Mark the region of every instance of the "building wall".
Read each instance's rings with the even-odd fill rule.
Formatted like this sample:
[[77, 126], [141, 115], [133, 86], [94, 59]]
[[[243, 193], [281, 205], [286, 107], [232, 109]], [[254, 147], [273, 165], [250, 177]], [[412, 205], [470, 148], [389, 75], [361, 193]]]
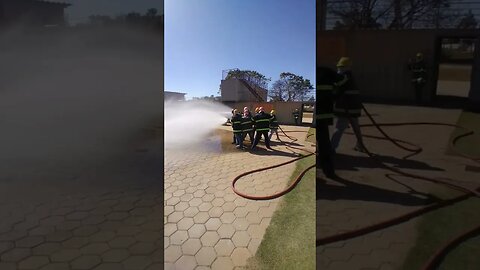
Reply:
[[439, 52], [439, 42], [441, 37], [464, 36], [479, 36], [479, 31], [456, 31], [414, 30], [398, 31], [365, 30], [361, 31], [331, 31], [317, 32], [317, 63], [333, 68], [340, 57], [349, 56], [353, 64], [352, 69], [361, 93], [367, 98], [380, 100], [413, 101], [415, 97], [413, 88], [411, 84], [411, 73], [407, 67], [409, 58], [413, 58], [417, 52], [423, 52], [428, 68], [428, 81], [424, 93], [424, 99], [432, 101], [436, 92], [437, 67]]
[[[237, 102], [244, 101], [256, 101], [257, 99], [243, 83], [239, 79], [231, 78], [227, 80], [222, 80], [220, 85], [221, 91], [221, 95], [222, 101], [230, 102], [233, 101]], [[251, 87], [256, 89], [258, 94], [265, 100], [267, 100], [267, 91], [263, 89], [256, 87]]]
[[37, 25], [62, 25], [65, 23], [64, 14], [64, 6], [60, 4], [55, 4], [42, 2], [32, 1], [24, 1], [0, 0], [3, 7], [3, 21], [10, 23], [27, 23]]

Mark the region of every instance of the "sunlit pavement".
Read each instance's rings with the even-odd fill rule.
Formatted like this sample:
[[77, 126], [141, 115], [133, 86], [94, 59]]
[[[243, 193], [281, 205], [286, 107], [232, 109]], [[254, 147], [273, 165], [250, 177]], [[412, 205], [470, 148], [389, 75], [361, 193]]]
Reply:
[[[424, 193], [434, 190], [438, 191], [446, 188], [404, 177], [396, 177], [397, 183], [385, 177], [390, 171], [379, 168], [378, 164], [367, 156], [352, 150], [355, 143], [354, 135], [345, 135], [342, 140], [337, 159], [338, 175], [347, 181], [341, 182], [329, 181], [321, 186], [321, 199], [317, 201], [317, 238], [333, 235], [342, 232], [353, 230], [391, 218], [424, 206], [428, 202]], [[409, 172], [431, 177], [446, 177], [458, 180], [475, 181], [480, 185], [478, 174], [465, 171], [465, 165], [474, 165], [472, 162], [459, 157], [445, 155], [452, 128], [448, 127], [416, 126], [407, 127], [384, 127], [385, 131], [394, 138], [405, 140], [423, 147], [424, 152], [407, 160], [401, 158], [408, 153], [385, 141], [365, 139], [366, 146], [389, 165]], [[401, 224], [348, 240], [317, 247], [317, 269], [402, 269], [402, 265], [409, 251], [415, 244], [417, 235], [416, 228], [419, 218]], [[455, 124], [460, 114], [459, 110], [377, 105], [365, 104], [378, 122], [442, 122]], [[362, 128], [362, 134], [380, 135], [372, 128]], [[368, 118], [361, 118], [361, 123], [368, 123]], [[317, 171], [318, 176], [322, 176], [321, 172]]]
[[28, 168], [24, 168], [23, 177], [14, 181], [3, 179], [0, 185], [0, 270], [17, 269], [116, 269], [162, 269], [163, 253], [162, 239], [163, 227], [161, 214], [163, 210], [163, 195], [161, 189], [162, 174], [161, 167], [162, 155], [158, 142], [139, 145], [140, 149], [133, 148], [125, 157], [112, 160], [85, 171], [79, 170], [76, 175], [70, 168], [58, 167], [54, 170], [43, 170], [29, 172]]
[[[290, 151], [279, 145], [272, 146], [279, 151], [274, 153], [259, 149], [254, 152], [234, 149], [231, 143], [232, 138], [231, 127], [223, 127], [228, 133], [222, 137], [224, 141], [223, 146], [219, 145], [220, 137], [206, 142], [200, 148], [185, 150], [167, 150], [165, 154], [165, 214], [164, 219], [165, 269], [232, 269], [246, 266], [248, 258], [255, 254], [281, 198], [269, 201], [251, 201], [238, 196], [232, 190], [231, 183], [235, 176], [247, 171], [283, 162], [293, 158]], [[262, 195], [272, 194], [284, 189], [295, 167], [295, 163], [279, 168], [258, 173], [245, 177], [238, 182], [238, 189], [249, 194]], [[311, 143], [304, 143], [305, 133], [294, 133], [301, 144], [313, 150]], [[303, 127], [288, 127], [289, 130], [308, 130]], [[263, 141], [258, 147], [264, 148]]]

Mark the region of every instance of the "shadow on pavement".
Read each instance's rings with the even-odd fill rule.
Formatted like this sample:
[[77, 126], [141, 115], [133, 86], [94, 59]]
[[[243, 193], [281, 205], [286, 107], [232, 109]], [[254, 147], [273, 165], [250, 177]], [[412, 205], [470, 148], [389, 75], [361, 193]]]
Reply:
[[[345, 179], [338, 176], [334, 181], [335, 181], [345, 186], [331, 185], [327, 184], [317, 178], [317, 183], [316, 194], [317, 200], [352, 200], [365, 201], [378, 202], [408, 206], [421, 206], [440, 201], [440, 199], [432, 195], [416, 191], [407, 193], [394, 191], [354, 182]], [[419, 195], [423, 197], [423, 198], [417, 196]]]
[[[337, 153], [335, 157], [335, 168], [339, 170], [344, 170], [357, 171], [361, 168], [381, 168], [377, 161], [367, 156], [355, 156]], [[421, 170], [438, 171], [444, 171], [444, 169], [435, 167], [423, 162], [415, 160], [403, 159], [390, 156], [380, 155], [376, 155], [376, 158], [382, 162], [390, 165], [396, 168], [409, 169]]]
[[281, 156], [297, 158], [300, 157], [300, 156], [290, 152], [281, 151], [274, 148], [272, 152], [272, 150], [269, 151], [262, 147], [257, 146], [255, 149], [256, 150], [248, 150], [251, 154], [263, 156]]

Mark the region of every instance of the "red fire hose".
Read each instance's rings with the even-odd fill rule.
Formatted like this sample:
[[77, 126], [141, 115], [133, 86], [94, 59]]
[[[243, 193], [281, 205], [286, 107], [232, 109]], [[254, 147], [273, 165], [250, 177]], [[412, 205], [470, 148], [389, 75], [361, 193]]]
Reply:
[[[280, 140], [282, 142], [289, 148], [303, 151], [309, 153], [306, 155], [304, 155], [298, 158], [293, 159], [289, 161], [278, 164], [249, 171], [241, 174], [234, 178], [232, 182], [232, 188], [235, 193], [240, 196], [247, 199], [254, 200], [269, 200], [277, 198], [282, 196], [294, 189], [297, 184], [302, 180], [304, 175], [311, 169], [315, 168], [315, 164], [312, 165], [303, 170], [287, 188], [279, 192], [270, 195], [258, 196], [250, 195], [243, 193], [236, 189], [235, 185], [237, 181], [243, 177], [254, 173], [271, 169], [283, 166], [297, 161], [306, 158], [315, 154], [315, 153], [302, 148], [296, 147], [290, 144], [298, 140], [286, 134], [288, 133], [297, 132], [305, 133], [305, 131], [284, 131], [280, 126], [279, 128], [285, 137], [289, 138], [292, 142], [287, 142]], [[297, 153], [293, 151], [294, 153], [299, 154]]]
[[[438, 203], [429, 205], [420, 209], [362, 228], [334, 235], [321, 238], [316, 240], [316, 245], [318, 246], [345, 240], [367, 234], [382, 229], [405, 222], [411, 219], [440, 208], [446, 207], [467, 199], [472, 196], [480, 197], [480, 188], [473, 189], [462, 185], [457, 181], [450, 179], [446, 179], [432, 178], [410, 173], [388, 166], [381, 161], [364, 146], [364, 150], [370, 157], [378, 162], [383, 167], [400, 175], [412, 178], [444, 185], [450, 188], [462, 191], [466, 194]], [[363, 109], [372, 123], [373, 124], [359, 125], [362, 127], [369, 127], [374, 126], [382, 133], [383, 137], [369, 135], [363, 136], [377, 139], [388, 140], [400, 148], [413, 153], [403, 158], [408, 158], [421, 152], [422, 148], [413, 144], [400, 140], [391, 138], [387, 133], [382, 130], [381, 126], [427, 125], [444, 126], [454, 127], [466, 130], [465, 128], [457, 125], [441, 123], [420, 122], [408, 123], [376, 123], [368, 111], [363, 106]], [[450, 249], [462, 241], [473, 235], [480, 233], [480, 228], [477, 227], [472, 230], [470, 230], [453, 239], [432, 256], [423, 269], [430, 270], [437, 266], [446, 255]], [[472, 130], [459, 135], [454, 138], [452, 142], [452, 149], [458, 155], [476, 162], [480, 162], [479, 158], [466, 155], [456, 151], [454, 146], [458, 140], [467, 136], [474, 134]], [[399, 143], [407, 144], [415, 148], [405, 147]]]

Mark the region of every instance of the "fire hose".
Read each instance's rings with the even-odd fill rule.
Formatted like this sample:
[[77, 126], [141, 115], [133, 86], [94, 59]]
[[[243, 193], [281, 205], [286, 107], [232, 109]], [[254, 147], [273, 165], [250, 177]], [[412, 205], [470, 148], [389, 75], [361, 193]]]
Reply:
[[[420, 175], [405, 172], [387, 165], [380, 160], [363, 145], [364, 150], [368, 156], [375, 160], [384, 168], [403, 176], [443, 185], [453, 189], [463, 191], [463, 195], [418, 209], [391, 219], [387, 220], [362, 228], [334, 235], [321, 238], [316, 240], [316, 246], [328, 244], [353, 238], [408, 221], [414, 218], [440, 208], [446, 207], [467, 199], [473, 196], [480, 197], [480, 187], [474, 189], [463, 186], [450, 179], [431, 178]], [[397, 139], [392, 138], [380, 127], [383, 126], [429, 125], [454, 127], [466, 130], [466, 128], [457, 125], [442, 123], [421, 122], [403, 123], [377, 123], [364, 106], [363, 108], [372, 124], [360, 125], [362, 127], [376, 127], [384, 137], [368, 135], [362, 136], [365, 137], [392, 141], [397, 147], [413, 153], [404, 157], [405, 159], [418, 154], [422, 151], [422, 148], [413, 144]], [[440, 264], [442, 260], [454, 246], [471, 237], [480, 233], [480, 225], [466, 232], [461, 234], [448, 242], [432, 256], [422, 269], [432, 270]], [[478, 158], [463, 154], [455, 150], [455, 145], [458, 140], [467, 136], [473, 135], [473, 131], [468, 131], [457, 136], [452, 141], [451, 149], [458, 155], [476, 162], [480, 161]], [[406, 144], [415, 147], [411, 148], [402, 145], [400, 143]]]
[[311, 156], [316, 153], [308, 150], [290, 145], [298, 140], [286, 134], [292, 132], [300, 132], [305, 133], [305, 131], [284, 131], [280, 126], [279, 128], [282, 132], [284, 136], [291, 140], [291, 142], [288, 142], [280, 140], [282, 142], [286, 145], [287, 148], [299, 150], [306, 152], [307, 154], [297, 158], [281, 163], [274, 165], [253, 170], [245, 172], [235, 177], [232, 182], [232, 188], [235, 193], [240, 196], [247, 199], [254, 200], [271, 200], [280, 197], [293, 190], [296, 186], [303, 178], [306, 173], [311, 169], [315, 168], [316, 164], [311, 165], [302, 171], [287, 188], [279, 192], [270, 195], [258, 196], [251, 195], [243, 193], [236, 189], [235, 184], [236, 186], [237, 181], [246, 176], [255, 173], [287, 165], [300, 160]]

